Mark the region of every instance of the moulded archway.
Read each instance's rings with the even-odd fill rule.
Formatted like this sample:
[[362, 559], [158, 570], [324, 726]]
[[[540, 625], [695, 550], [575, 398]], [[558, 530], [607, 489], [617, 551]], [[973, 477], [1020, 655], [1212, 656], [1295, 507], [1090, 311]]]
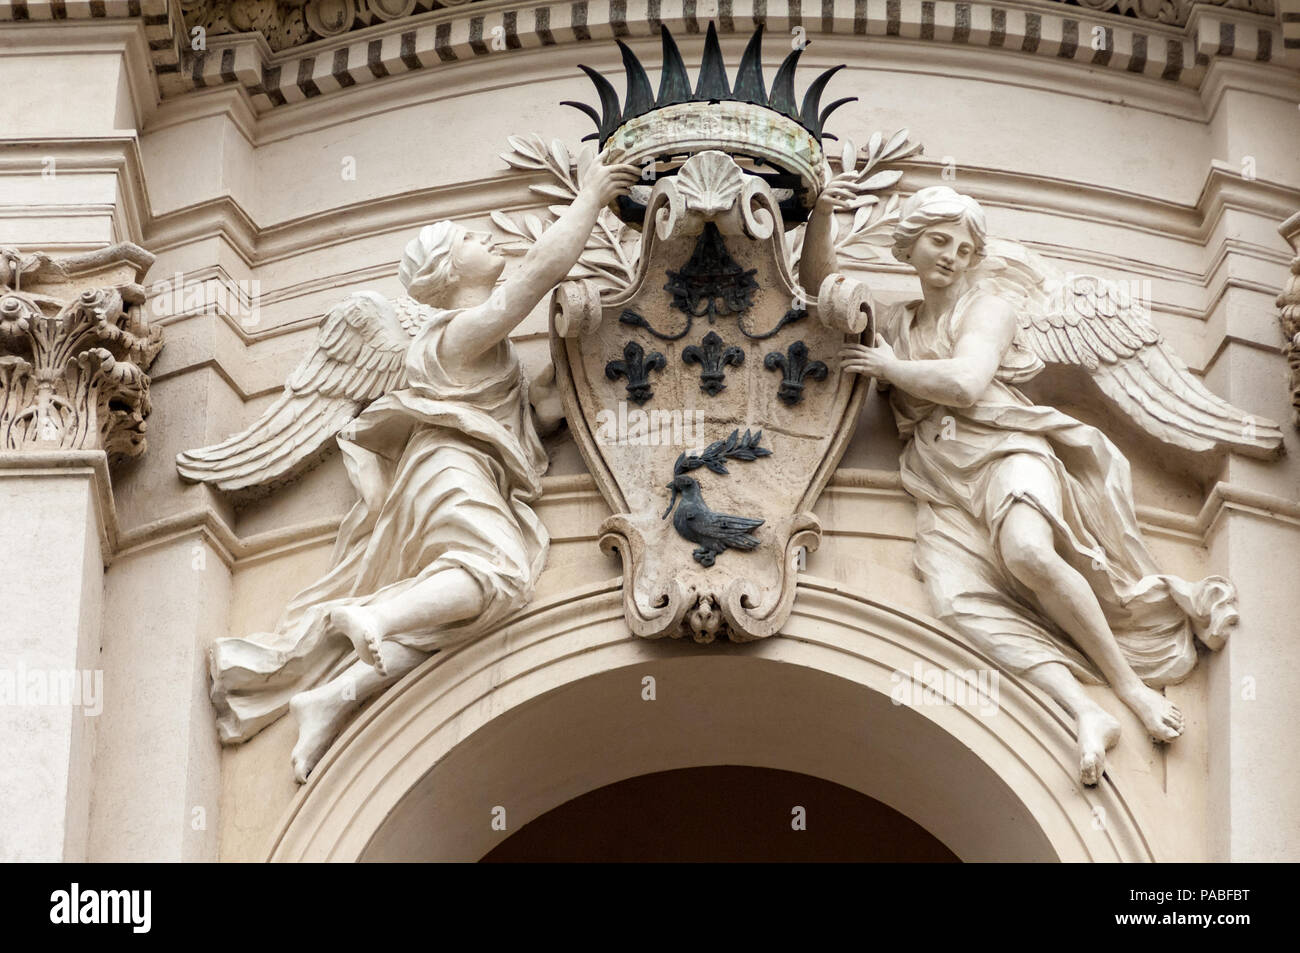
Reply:
[[[783, 635], [747, 645], [700, 646], [630, 637], [623, 623], [619, 579], [591, 584], [536, 601], [500, 633], [425, 663], [351, 725], [292, 804], [270, 851], [275, 860], [478, 860], [506, 836], [491, 823], [504, 810], [507, 832], [582, 794], [627, 778], [674, 768], [729, 764], [783, 769], [834, 781], [881, 801], [913, 819], [965, 861], [1153, 860], [1152, 851], [1125, 799], [1109, 776], [1095, 789], [1082, 789], [1076, 781], [1072, 735], [1062, 715], [1014, 679], [1000, 678], [996, 712], [987, 703], [896, 705], [890, 693], [917, 662], [926, 670], [966, 671], [992, 667], [931, 619], [880, 603], [837, 583], [805, 575]], [[654, 678], [654, 701], [645, 699], [645, 677]]]

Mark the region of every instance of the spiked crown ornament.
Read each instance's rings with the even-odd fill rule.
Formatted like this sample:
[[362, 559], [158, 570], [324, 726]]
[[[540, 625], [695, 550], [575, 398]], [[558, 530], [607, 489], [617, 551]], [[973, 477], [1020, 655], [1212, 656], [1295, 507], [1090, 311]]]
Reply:
[[[768, 94], [762, 67], [762, 25], [755, 30], [743, 54], [733, 85], [728, 79], [715, 26], [709, 23], [698, 77], [693, 90], [677, 45], [666, 26], [661, 26], [663, 57], [658, 93], [654, 94], [645, 68], [628, 45], [618, 40], [626, 75], [626, 92], [622, 104], [612, 83], [590, 67], [579, 65], [596, 87], [601, 112], [586, 103], [567, 101], [561, 103], [581, 110], [595, 122], [598, 130], [584, 139], [595, 139], [609, 161], [631, 162], [648, 168], [653, 162], [655, 177], [674, 174], [684, 161], [700, 151], [719, 149], [750, 165], [746, 171], [764, 178], [776, 193], [787, 229], [805, 220], [828, 175], [821, 143], [829, 114], [857, 97], [841, 98], [822, 108], [820, 100], [831, 78], [845, 66], [836, 66], [821, 73], [806, 90], [800, 106], [796, 106], [794, 75], [803, 47], [795, 48], [781, 63]], [[649, 187], [636, 187], [630, 196], [620, 198], [617, 210], [623, 220], [637, 227], [643, 221]]]

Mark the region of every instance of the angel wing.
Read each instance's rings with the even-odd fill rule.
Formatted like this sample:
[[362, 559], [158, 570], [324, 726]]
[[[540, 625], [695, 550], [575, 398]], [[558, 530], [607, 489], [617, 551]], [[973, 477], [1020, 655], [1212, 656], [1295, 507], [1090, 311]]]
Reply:
[[1081, 366], [1116, 408], [1151, 435], [1167, 443], [1198, 452], [1226, 447], [1247, 455], [1272, 459], [1281, 452], [1282, 434], [1276, 423], [1240, 410], [1209, 391], [1170, 348], [1151, 321], [1147, 310], [1125, 284], [1087, 275], [1060, 275], [1038, 256], [1013, 242], [991, 242], [980, 280], [1018, 301], [1019, 328], [1007, 363], [1010, 381], [1030, 380], [1047, 364]]
[[405, 384], [405, 355], [421, 323], [418, 305], [402, 299], [395, 303], [373, 292], [359, 292], [336, 305], [324, 316], [314, 347], [291, 374], [279, 399], [248, 428], [213, 446], [178, 453], [177, 470], [187, 481], [208, 483], [221, 490], [247, 497], [262, 495], [293, 480], [317, 465], [337, 446], [333, 439], [363, 408], [378, 397]]

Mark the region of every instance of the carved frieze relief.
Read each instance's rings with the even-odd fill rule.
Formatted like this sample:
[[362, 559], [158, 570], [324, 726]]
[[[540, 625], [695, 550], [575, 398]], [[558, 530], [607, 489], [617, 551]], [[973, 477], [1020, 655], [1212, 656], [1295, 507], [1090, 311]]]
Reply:
[[[200, 26], [210, 36], [260, 32], [275, 52], [337, 36], [381, 22], [394, 20], [434, 10], [461, 6], [477, 0], [180, 0], [187, 33]], [[1276, 13], [1275, 0], [1076, 0], [1077, 5], [1090, 10], [1180, 26], [1186, 24], [1194, 7], [1198, 5], [1219, 7], [1270, 16]], [[1065, 0], [1042, 0], [1046, 3], [1065, 5]]]
[[442, 7], [457, 6], [470, 0], [320, 0], [181, 0], [187, 32], [199, 26], [210, 36], [255, 32], [261, 33], [273, 51], [297, 47], [316, 40], [333, 37], [380, 22], [398, 19], [412, 14]]

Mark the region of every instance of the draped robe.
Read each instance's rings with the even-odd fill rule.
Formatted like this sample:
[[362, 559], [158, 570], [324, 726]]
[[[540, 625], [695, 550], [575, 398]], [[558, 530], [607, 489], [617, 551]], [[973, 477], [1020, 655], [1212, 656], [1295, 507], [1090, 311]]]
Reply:
[[378, 603], [395, 597], [445, 569], [460, 568], [477, 580], [485, 601], [480, 615], [433, 630], [394, 633], [393, 640], [421, 651], [464, 642], [490, 631], [529, 600], [546, 558], [550, 537], [528, 504], [539, 498], [547, 459], [531, 419], [528, 392], [513, 345], [507, 338], [471, 368], [461, 368], [440, 351], [448, 323], [459, 311], [421, 309], [432, 314], [413, 340], [406, 358], [407, 386], [375, 400], [338, 438], [358, 500], [341, 525], [327, 575], [294, 597], [273, 632], [216, 640], [211, 655], [212, 694], [223, 742], [244, 741], [286, 712], [290, 697], [330, 679], [357, 658], [347, 638], [325, 634], [326, 614], [335, 607]]
[[[1129, 464], [1105, 434], [1053, 408], [1035, 405], [1007, 381], [1024, 378], [1014, 348], [1010, 348], [992, 382], [972, 407], [947, 407], [891, 387], [888, 397], [905, 447], [899, 460], [903, 486], [918, 503], [914, 566], [936, 614], [1004, 668], [1018, 675], [1047, 662], [1064, 663], [1082, 682], [1102, 682], [1098, 668], [1047, 615], [1037, 597], [1007, 569], [999, 535], [1003, 519], [1016, 501], [1033, 506], [1051, 524], [1056, 551], [1089, 582], [1126, 661], [1145, 682], [1155, 687], [1187, 677], [1196, 661], [1195, 635], [1217, 648], [1234, 618], [1235, 590], [1227, 579], [1215, 575], [1194, 583], [1159, 571], [1140, 534], [1134, 507]], [[932, 327], [917, 324], [918, 301], [878, 308], [879, 329], [901, 359], [950, 359], [980, 287], [967, 291]]]

